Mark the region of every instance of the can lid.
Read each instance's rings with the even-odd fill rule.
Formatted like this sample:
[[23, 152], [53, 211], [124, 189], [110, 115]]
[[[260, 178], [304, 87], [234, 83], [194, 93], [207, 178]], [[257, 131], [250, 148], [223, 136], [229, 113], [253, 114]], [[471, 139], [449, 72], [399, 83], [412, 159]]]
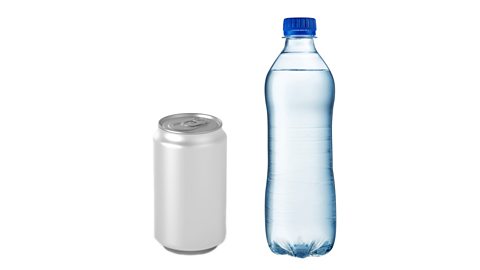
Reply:
[[199, 134], [212, 132], [221, 128], [222, 122], [217, 118], [213, 116], [205, 114], [199, 113], [181, 113], [167, 116], [163, 118], [159, 121], [159, 127], [164, 130], [169, 132], [185, 134]]

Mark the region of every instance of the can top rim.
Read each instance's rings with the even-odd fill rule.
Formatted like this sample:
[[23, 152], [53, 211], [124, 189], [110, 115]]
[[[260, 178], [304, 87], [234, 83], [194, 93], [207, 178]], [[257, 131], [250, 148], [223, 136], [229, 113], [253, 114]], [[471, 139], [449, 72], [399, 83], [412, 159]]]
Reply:
[[182, 113], [178, 114], [174, 114], [164, 117], [159, 120], [159, 128], [163, 130], [171, 133], [191, 135], [210, 133], [219, 129], [222, 127], [222, 121], [218, 118], [214, 116], [208, 114], [200, 113]]

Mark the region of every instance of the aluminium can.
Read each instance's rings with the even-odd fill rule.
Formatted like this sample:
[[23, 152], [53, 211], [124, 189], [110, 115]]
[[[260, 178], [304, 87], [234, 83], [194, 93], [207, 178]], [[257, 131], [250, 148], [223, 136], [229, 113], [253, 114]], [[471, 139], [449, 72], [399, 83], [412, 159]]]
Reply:
[[154, 202], [155, 220], [155, 238], [167, 249], [173, 252], [187, 254], [205, 253], [215, 248], [225, 239], [226, 229], [226, 152], [227, 140], [226, 135], [222, 128], [222, 122], [217, 118], [211, 115], [196, 113], [184, 113], [172, 115], [162, 118], [159, 122], [159, 128], [154, 135], [154, 186], [155, 198]]

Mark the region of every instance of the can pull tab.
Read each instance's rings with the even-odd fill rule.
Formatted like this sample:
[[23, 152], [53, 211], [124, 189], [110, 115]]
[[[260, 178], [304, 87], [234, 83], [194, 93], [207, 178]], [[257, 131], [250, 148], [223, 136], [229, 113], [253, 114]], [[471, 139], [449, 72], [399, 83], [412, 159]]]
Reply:
[[193, 119], [185, 121], [181, 124], [184, 126], [195, 128], [199, 126], [201, 126], [207, 124], [207, 121], [204, 120], [200, 118], [193, 118]]
[[169, 124], [168, 126], [174, 130], [184, 132], [192, 131], [196, 129], [205, 125], [208, 125], [208, 121], [204, 119], [200, 118], [191, 118], [187, 120]]

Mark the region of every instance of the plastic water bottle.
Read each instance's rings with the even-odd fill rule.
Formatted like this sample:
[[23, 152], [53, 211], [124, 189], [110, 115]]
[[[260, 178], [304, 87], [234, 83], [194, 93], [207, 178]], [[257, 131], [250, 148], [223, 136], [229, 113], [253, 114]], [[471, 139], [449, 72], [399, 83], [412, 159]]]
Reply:
[[332, 115], [334, 99], [334, 82], [330, 70], [317, 52], [314, 43], [317, 22], [312, 18], [285, 18], [283, 27], [286, 40], [284, 49], [274, 63], [266, 77], [265, 93], [268, 116], [268, 153], [269, 157], [265, 212], [267, 240], [270, 248], [275, 254], [287, 254], [298, 257], [318, 256], [328, 253], [334, 245], [336, 225], [336, 210], [334, 181], [332, 163]]

